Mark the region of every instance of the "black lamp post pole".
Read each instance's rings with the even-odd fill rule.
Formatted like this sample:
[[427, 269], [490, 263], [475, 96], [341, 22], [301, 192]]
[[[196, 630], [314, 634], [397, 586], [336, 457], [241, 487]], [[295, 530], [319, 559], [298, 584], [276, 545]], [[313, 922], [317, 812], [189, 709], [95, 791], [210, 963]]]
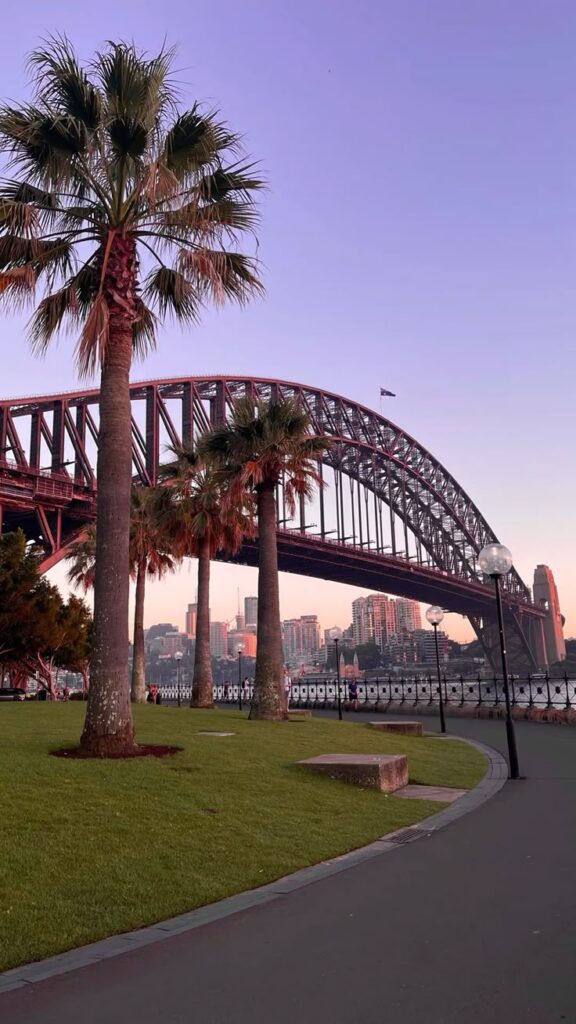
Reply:
[[337, 678], [337, 699], [338, 715], [340, 722], [342, 719], [341, 685], [340, 672], [339, 647], [338, 649], [339, 640], [336, 637], [334, 641], [335, 645]]
[[501, 594], [499, 575], [493, 574], [492, 578], [495, 586], [502, 666], [506, 711], [506, 728], [509, 762], [509, 773], [511, 779], [518, 779], [520, 776], [514, 724], [512, 718], [509, 685], [509, 678], [506, 647]]
[[446, 728], [442, 687], [439, 652], [438, 635], [438, 625], [433, 623], [435, 642], [435, 647], [437, 671], [437, 675], [439, 696], [440, 728], [442, 734], [446, 734]]
[[238, 670], [239, 704], [239, 711], [242, 711], [242, 696], [241, 663], [242, 654], [241, 650], [238, 650]]
[[180, 709], [181, 705], [181, 687], [180, 664], [180, 659], [177, 659], [177, 705]]

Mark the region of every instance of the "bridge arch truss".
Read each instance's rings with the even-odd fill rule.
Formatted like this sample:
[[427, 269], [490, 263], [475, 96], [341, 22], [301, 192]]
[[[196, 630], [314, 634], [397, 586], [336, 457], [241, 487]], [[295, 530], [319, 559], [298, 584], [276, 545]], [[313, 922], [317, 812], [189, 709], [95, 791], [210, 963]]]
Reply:
[[[443, 465], [424, 446], [383, 415], [339, 395], [294, 382], [237, 376], [216, 376], [157, 380], [132, 384], [132, 450], [134, 478], [143, 485], [155, 484], [169, 445], [189, 443], [210, 427], [225, 421], [237, 399], [247, 395], [255, 399], [295, 398], [309, 415], [315, 433], [329, 435], [334, 440], [319, 468], [326, 486], [318, 490], [309, 509], [301, 505], [294, 520], [288, 518], [281, 484], [278, 492], [279, 530], [318, 550], [337, 544], [349, 558], [351, 551], [383, 567], [381, 589], [386, 590], [386, 567], [400, 566], [444, 578], [447, 590], [457, 581], [462, 593], [477, 594], [478, 600], [453, 599], [453, 609], [467, 613], [493, 662], [495, 637], [485, 580], [477, 562], [481, 548], [498, 539], [474, 502]], [[57, 395], [0, 401], [0, 505], [5, 529], [19, 524], [47, 549], [47, 566], [58, 560], [64, 547], [94, 513], [96, 448], [98, 435], [98, 390], [89, 390]], [[540, 645], [542, 611], [532, 604], [530, 591], [514, 569], [504, 581], [507, 615], [516, 639], [516, 662], [528, 668], [545, 661]]]

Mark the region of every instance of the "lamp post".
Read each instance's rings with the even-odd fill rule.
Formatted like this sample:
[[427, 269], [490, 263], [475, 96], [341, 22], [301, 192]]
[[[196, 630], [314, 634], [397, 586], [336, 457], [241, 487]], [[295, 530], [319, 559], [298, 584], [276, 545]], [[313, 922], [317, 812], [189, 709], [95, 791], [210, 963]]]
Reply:
[[438, 606], [430, 606], [426, 612], [426, 619], [434, 627], [436, 661], [439, 696], [440, 726], [440, 730], [442, 734], [446, 734], [446, 728], [440, 664], [438, 637], [438, 627], [444, 619], [444, 611]]
[[184, 654], [180, 651], [176, 651], [174, 657], [176, 662], [177, 678], [177, 706], [181, 708], [181, 676], [180, 672], [181, 662]]
[[339, 637], [335, 635], [335, 631], [332, 631], [331, 636], [334, 642], [335, 646], [337, 681], [337, 703], [339, 720], [342, 721], [341, 685], [340, 672], [339, 643]]
[[510, 690], [502, 604], [500, 580], [502, 576], [509, 573], [513, 564], [513, 558], [511, 552], [504, 545], [493, 543], [483, 548], [478, 557], [478, 561], [482, 572], [489, 576], [494, 582], [497, 610], [500, 646], [506, 709], [506, 728], [509, 762], [509, 777], [514, 780], [519, 778], [519, 765], [514, 726], [511, 713]]
[[241, 672], [242, 658], [243, 644], [239, 643], [237, 647], [238, 659], [238, 681], [239, 707], [239, 711], [242, 711], [242, 685]]

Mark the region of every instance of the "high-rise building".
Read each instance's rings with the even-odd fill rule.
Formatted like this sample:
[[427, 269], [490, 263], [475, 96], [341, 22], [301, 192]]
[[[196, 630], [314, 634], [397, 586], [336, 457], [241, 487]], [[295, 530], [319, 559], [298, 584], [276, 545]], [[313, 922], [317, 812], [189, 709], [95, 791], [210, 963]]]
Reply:
[[173, 631], [167, 633], [158, 639], [160, 646], [160, 653], [162, 657], [173, 657], [177, 653], [184, 653], [186, 649], [186, 636], [178, 631]]
[[397, 632], [395, 602], [383, 594], [373, 594], [366, 597], [357, 598], [352, 604], [354, 645], [369, 643], [375, 643], [382, 650], [391, 636]]
[[242, 646], [242, 656], [252, 658], [256, 656], [257, 644], [257, 638], [254, 632], [245, 630], [243, 631], [233, 631], [228, 633], [228, 656], [234, 658], [238, 658], [238, 647]]
[[379, 594], [373, 594], [368, 597], [369, 613], [372, 623], [373, 635], [373, 639], [376, 644], [381, 650], [385, 647], [392, 635], [396, 633], [397, 629], [396, 610], [396, 602], [385, 595]]
[[553, 664], [566, 658], [566, 649], [563, 631], [563, 619], [560, 609], [557, 587], [551, 569], [545, 565], [538, 565], [535, 571], [533, 593], [535, 603], [542, 605], [547, 610], [547, 615], [544, 621], [544, 634], [548, 664]]
[[289, 620], [285, 620], [282, 624], [284, 659], [287, 664], [294, 664], [301, 658], [302, 648], [302, 628], [300, 619], [293, 619]]
[[258, 598], [255, 596], [249, 596], [244, 598], [244, 609], [245, 627], [248, 628], [257, 626], [258, 611]]
[[316, 655], [320, 646], [320, 627], [318, 621], [317, 615], [304, 615], [300, 617], [301, 629], [301, 646], [302, 656], [310, 660]]
[[367, 601], [365, 597], [356, 598], [352, 603], [352, 619], [353, 639], [355, 645], [364, 644], [373, 640], [373, 629], [371, 626]]
[[[435, 663], [436, 659], [436, 651], [434, 634], [434, 630], [424, 629], [413, 631], [412, 638], [418, 646], [419, 661], [427, 663]], [[439, 655], [441, 663], [447, 662], [449, 653], [449, 639], [447, 635], [444, 631], [438, 630], [437, 634], [438, 640]]]
[[197, 603], [188, 604], [185, 620], [185, 630], [186, 636], [190, 639], [195, 639], [196, 634], [197, 612]]
[[404, 598], [398, 598], [396, 601], [396, 611], [397, 629], [399, 633], [410, 633], [422, 628], [421, 609], [420, 604], [416, 601]]
[[210, 648], [211, 656], [217, 658], [226, 658], [228, 654], [228, 624], [225, 622], [210, 622]]
[[245, 616], [239, 613], [235, 616], [236, 624], [236, 630], [242, 633], [245, 629]]

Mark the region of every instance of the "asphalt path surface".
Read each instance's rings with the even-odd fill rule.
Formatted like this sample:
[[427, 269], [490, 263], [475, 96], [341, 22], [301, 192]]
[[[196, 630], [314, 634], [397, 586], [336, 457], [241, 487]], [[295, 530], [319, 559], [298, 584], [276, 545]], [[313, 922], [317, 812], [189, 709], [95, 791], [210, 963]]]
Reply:
[[[521, 772], [528, 778], [506, 784], [499, 793], [476, 810], [432, 835], [263, 905], [141, 949], [0, 996], [0, 1020], [9, 1024], [313, 1024], [552, 1024], [558, 1020], [576, 1024], [576, 729], [532, 723], [517, 723]], [[479, 740], [505, 753], [504, 722], [448, 720], [449, 732]], [[435, 729], [435, 720], [427, 718], [424, 726]]]

